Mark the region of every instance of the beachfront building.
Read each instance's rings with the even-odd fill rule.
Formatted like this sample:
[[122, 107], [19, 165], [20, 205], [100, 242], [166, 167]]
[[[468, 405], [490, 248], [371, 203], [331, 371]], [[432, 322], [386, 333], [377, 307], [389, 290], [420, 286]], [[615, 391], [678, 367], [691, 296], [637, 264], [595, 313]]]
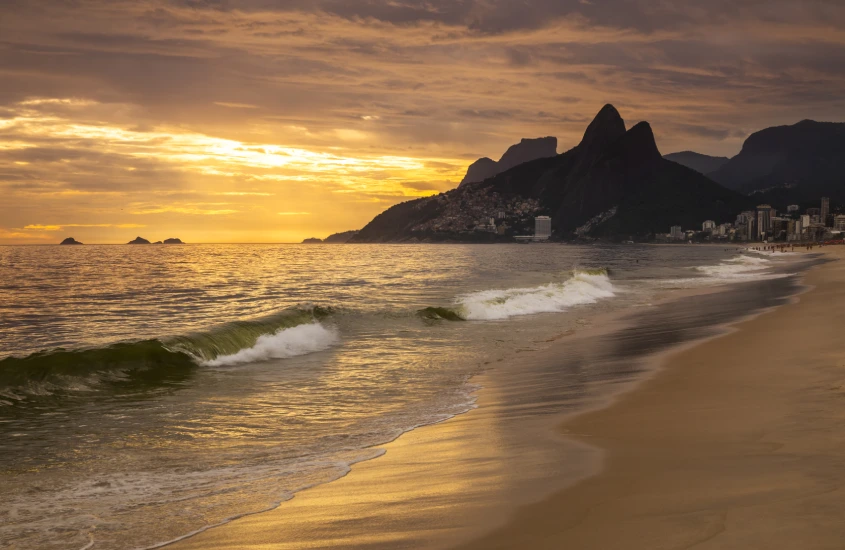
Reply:
[[841, 231], [845, 231], [845, 215], [836, 215], [834, 218], [834, 229], [837, 230]]
[[771, 223], [773, 215], [773, 210], [771, 206], [767, 204], [763, 204], [757, 206], [757, 237], [759, 240], [763, 240], [767, 238], [771, 232]]
[[828, 217], [830, 213], [830, 201], [828, 197], [822, 197], [821, 200], [820, 219], [820, 223], [826, 226], [828, 225]]
[[548, 216], [537, 216], [535, 219], [535, 229], [534, 240], [548, 240], [551, 236], [552, 231], [551, 228], [551, 218]]
[[771, 224], [770, 239], [775, 240], [785, 240], [788, 235], [788, 218], [773, 216], [771, 220]]
[[669, 235], [672, 240], [682, 240], [685, 238], [685, 234], [681, 226], [671, 226]]
[[703, 222], [702, 227], [702, 231], [707, 232], [713, 232], [716, 226], [716, 222], [712, 220], [707, 220]]

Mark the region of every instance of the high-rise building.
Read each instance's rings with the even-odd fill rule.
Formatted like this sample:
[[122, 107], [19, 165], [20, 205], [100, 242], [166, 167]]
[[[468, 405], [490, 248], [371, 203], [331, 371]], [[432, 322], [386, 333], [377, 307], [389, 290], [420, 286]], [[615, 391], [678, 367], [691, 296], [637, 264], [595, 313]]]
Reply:
[[834, 229], [837, 230], [841, 231], [845, 231], [845, 215], [836, 215], [834, 218]]
[[672, 226], [670, 229], [670, 237], [675, 240], [684, 240], [685, 234], [681, 226]]
[[551, 236], [552, 231], [551, 228], [551, 218], [548, 216], [539, 216], [535, 218], [535, 234], [534, 236], [535, 240], [548, 240]]
[[771, 231], [771, 222], [773, 215], [773, 210], [771, 206], [767, 204], [758, 205], [757, 210], [757, 237], [761, 240], [765, 238]]
[[707, 232], [711, 232], [715, 229], [716, 225], [715, 221], [711, 220], [706, 220], [702, 225], [702, 231]]
[[787, 207], [787, 214], [792, 214], [798, 212], [800, 209], [799, 205], [790, 205], [788, 206]]
[[827, 220], [830, 213], [829, 197], [821, 197], [820, 221], [822, 224], [827, 225], [828, 221]]
[[780, 240], [785, 239], [788, 234], [788, 219], [783, 217], [779, 217], [773, 216], [771, 222], [772, 226], [770, 234], [771, 239]]

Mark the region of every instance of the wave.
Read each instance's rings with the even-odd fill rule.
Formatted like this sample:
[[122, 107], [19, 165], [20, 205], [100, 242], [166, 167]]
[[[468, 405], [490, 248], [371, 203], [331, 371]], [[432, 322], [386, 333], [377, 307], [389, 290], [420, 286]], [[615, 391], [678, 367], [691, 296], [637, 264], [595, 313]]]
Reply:
[[572, 277], [562, 283], [552, 283], [536, 287], [499, 290], [489, 290], [471, 293], [458, 298], [459, 312], [462, 317], [468, 320], [498, 320], [516, 316], [540, 313], [562, 312], [575, 306], [595, 303], [600, 300], [615, 297], [616, 290], [610, 280], [606, 269], [574, 271]]
[[96, 390], [106, 386], [119, 390], [136, 391], [147, 388], [176, 385], [187, 379], [197, 367], [233, 365], [255, 361], [291, 357], [325, 349], [334, 344], [339, 338], [336, 332], [323, 326], [319, 321], [332, 313], [330, 309], [314, 307], [291, 309], [262, 319], [229, 323], [208, 331], [167, 338], [121, 342], [102, 347], [72, 350], [60, 348], [38, 352], [24, 357], [8, 357], [0, 360], [0, 404], [8, 404], [29, 397], [50, 396]]
[[243, 349], [233, 354], [219, 356], [214, 359], [205, 361], [203, 364], [207, 366], [216, 366], [233, 365], [271, 359], [279, 359], [302, 355], [327, 349], [335, 344], [340, 339], [336, 330], [327, 328], [317, 322], [280, 330], [273, 334], [262, 335], [258, 337], [255, 344], [251, 347]]
[[772, 262], [764, 258], [744, 255], [740, 255], [726, 260], [717, 265], [707, 266], [700, 266], [695, 269], [712, 278], [723, 280], [736, 279], [744, 279], [757, 277], [772, 267]]

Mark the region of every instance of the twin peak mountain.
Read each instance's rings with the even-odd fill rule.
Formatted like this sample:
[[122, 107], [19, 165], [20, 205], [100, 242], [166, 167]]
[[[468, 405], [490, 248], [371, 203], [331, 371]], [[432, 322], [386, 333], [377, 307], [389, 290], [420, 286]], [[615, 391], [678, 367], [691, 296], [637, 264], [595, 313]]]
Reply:
[[[460, 187], [448, 192], [395, 205], [376, 217], [354, 237], [353, 242], [422, 241], [464, 240], [469, 241], [505, 239], [514, 234], [527, 234], [533, 232], [533, 218], [538, 215], [551, 215], [554, 234], [561, 238], [577, 237], [635, 237], [667, 232], [672, 225], [695, 227], [706, 219], [731, 221], [737, 213], [750, 207], [750, 198], [725, 188], [695, 170], [663, 158], [657, 147], [650, 124], [642, 122], [628, 129], [618, 111], [611, 105], [605, 105], [588, 126], [580, 143], [566, 153], [556, 154], [557, 140], [552, 137], [524, 140], [510, 148], [498, 162], [485, 158], [473, 163]], [[497, 232], [474, 231], [480, 222], [492, 216], [497, 218]]]

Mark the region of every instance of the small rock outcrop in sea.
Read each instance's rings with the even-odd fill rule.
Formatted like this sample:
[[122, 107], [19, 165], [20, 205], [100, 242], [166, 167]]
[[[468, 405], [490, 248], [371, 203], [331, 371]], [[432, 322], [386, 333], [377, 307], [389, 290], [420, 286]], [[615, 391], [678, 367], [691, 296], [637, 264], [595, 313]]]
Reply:
[[139, 236], [133, 240], [127, 243], [128, 244], [152, 244], [147, 240]]
[[163, 241], [163, 244], [185, 244], [178, 238], [168, 238]]
[[151, 244], [157, 245], [159, 245], [163, 244], [162, 241], [156, 241]]
[[302, 244], [318, 244], [323, 242], [323, 240], [319, 238], [307, 238], [302, 241]]
[[80, 242], [71, 237], [69, 237], [65, 239], [59, 244], [64, 245], [80, 245], [84, 244]]

